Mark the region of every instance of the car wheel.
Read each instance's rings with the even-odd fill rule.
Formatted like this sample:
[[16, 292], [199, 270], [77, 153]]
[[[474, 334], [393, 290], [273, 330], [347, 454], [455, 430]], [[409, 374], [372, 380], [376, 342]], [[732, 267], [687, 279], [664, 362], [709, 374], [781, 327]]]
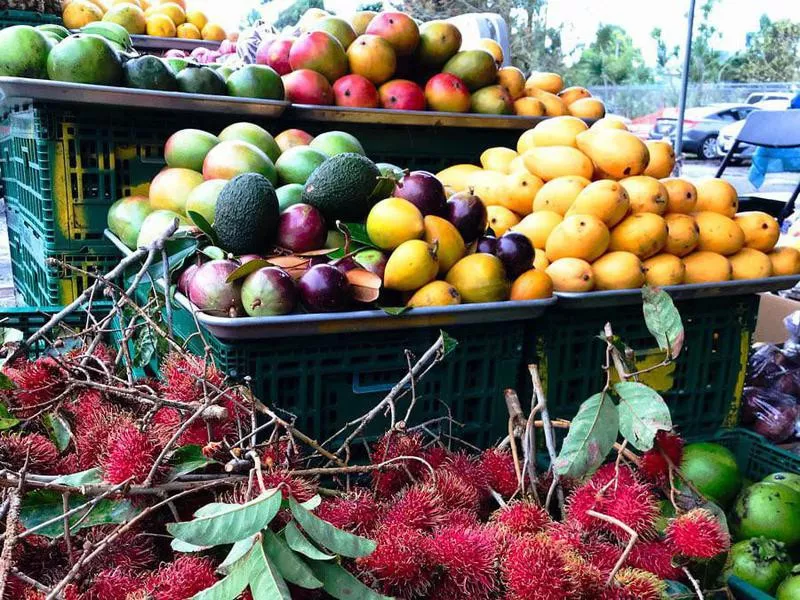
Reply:
[[710, 160], [714, 159], [718, 157], [717, 142], [717, 136], [707, 136], [702, 142], [700, 148], [700, 156], [705, 160]]

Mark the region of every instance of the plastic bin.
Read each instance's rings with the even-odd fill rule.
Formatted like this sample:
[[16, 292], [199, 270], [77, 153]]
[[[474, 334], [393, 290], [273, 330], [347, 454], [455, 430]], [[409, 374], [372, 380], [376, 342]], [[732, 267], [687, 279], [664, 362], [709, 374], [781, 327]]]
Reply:
[[52, 14], [33, 11], [26, 11], [6, 9], [0, 9], [0, 29], [17, 25], [28, 25], [35, 26], [45, 24], [62, 24], [62, 19], [60, 14]]
[[[722, 426], [736, 424], [744, 381], [747, 356], [758, 310], [758, 296], [750, 295], [680, 301], [676, 303], [684, 322], [686, 339], [680, 356], [672, 364], [643, 375], [640, 379], [661, 393], [669, 406], [673, 420], [685, 436], [711, 435]], [[528, 362], [538, 362], [544, 379], [551, 416], [572, 419], [582, 402], [602, 389], [605, 381], [604, 365], [606, 344], [598, 338], [607, 322], [611, 323], [614, 332], [636, 351], [636, 362], [640, 369], [658, 364], [664, 357], [645, 325], [641, 303], [632, 305], [598, 308], [591, 310], [567, 309], [558, 304], [548, 312], [546, 318], [530, 322], [526, 336], [526, 355]], [[523, 394], [530, 395], [530, 384], [526, 383]]]
[[[7, 329], [14, 329], [22, 332], [24, 338], [27, 338], [43, 326], [53, 316], [62, 310], [62, 306], [27, 306], [25, 307], [8, 307], [0, 308], [0, 328]], [[85, 326], [87, 318], [87, 310], [76, 310], [65, 317], [47, 337], [53, 339], [57, 337], [60, 331], [66, 328], [79, 329]], [[30, 355], [34, 356], [46, 352], [48, 344], [46, 340], [41, 340], [32, 345]]]

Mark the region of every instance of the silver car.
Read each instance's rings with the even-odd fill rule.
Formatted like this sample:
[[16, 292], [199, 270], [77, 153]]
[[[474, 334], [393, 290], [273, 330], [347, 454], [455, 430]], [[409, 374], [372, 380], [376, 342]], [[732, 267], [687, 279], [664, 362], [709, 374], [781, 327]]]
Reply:
[[[730, 150], [737, 138], [746, 120], [741, 120], [721, 127], [717, 140], [717, 151], [719, 157], [724, 157]], [[773, 98], [752, 104], [756, 109], [771, 110], [786, 110], [789, 106], [789, 99], [783, 98]], [[732, 161], [738, 161], [747, 160], [751, 158], [755, 150], [755, 146], [744, 143], [740, 143], [734, 156], [732, 156]]]

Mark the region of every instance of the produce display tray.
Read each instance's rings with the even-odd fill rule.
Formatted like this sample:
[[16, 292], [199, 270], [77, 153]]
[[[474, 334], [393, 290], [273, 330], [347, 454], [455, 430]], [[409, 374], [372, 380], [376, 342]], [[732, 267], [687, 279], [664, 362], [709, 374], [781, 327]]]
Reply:
[[[197, 321], [213, 335], [221, 339], [236, 340], [302, 336], [307, 335], [349, 333], [371, 331], [382, 331], [426, 327], [445, 327], [478, 323], [489, 323], [531, 319], [542, 315], [547, 308], [555, 304], [556, 298], [537, 300], [498, 302], [440, 307], [414, 308], [396, 316], [390, 315], [382, 310], [367, 310], [336, 313], [310, 314], [295, 314], [271, 317], [249, 317], [229, 318], [213, 316], [197, 311], [185, 296], [176, 292], [175, 299], [184, 309], [196, 313]], [[114, 234], [107, 230], [105, 235], [124, 255], [133, 253]]]
[[[359, 123], [440, 127], [484, 128], [497, 129], [513, 129], [524, 130], [530, 128], [549, 117], [533, 117], [513, 115], [488, 115], [472, 113], [465, 113], [380, 109], [292, 104], [286, 115], [301, 120], [340, 123]], [[594, 120], [586, 120], [588, 124]]]
[[[792, 275], [750, 280], [741, 280], [720, 282], [707, 284], [687, 284], [662, 287], [675, 300], [689, 300], [693, 299], [745, 295], [769, 292], [781, 291], [793, 288], [800, 280], [800, 275]], [[582, 293], [562, 292], [556, 292], [559, 302], [559, 306], [569, 308], [598, 308], [641, 303], [641, 289], [628, 289], [624, 290], [595, 291]]]
[[131, 35], [132, 44], [136, 50], [150, 50], [173, 49], [188, 51], [201, 47], [214, 50], [218, 49], [220, 45], [219, 41], [189, 39], [183, 38], [172, 38], [143, 35]]
[[112, 86], [103, 86], [11, 77], [0, 77], [0, 104], [6, 104], [11, 99], [24, 99], [121, 107], [154, 109], [174, 112], [179, 111], [189, 111], [249, 115], [263, 117], [279, 117], [289, 105], [287, 101], [265, 100], [213, 95], [131, 89]]

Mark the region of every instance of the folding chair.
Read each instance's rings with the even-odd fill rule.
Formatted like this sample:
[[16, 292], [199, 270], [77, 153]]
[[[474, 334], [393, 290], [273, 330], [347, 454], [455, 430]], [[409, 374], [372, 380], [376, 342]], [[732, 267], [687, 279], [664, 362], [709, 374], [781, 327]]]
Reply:
[[[800, 148], [800, 110], [790, 110], [777, 111], [757, 110], [749, 114], [740, 133], [721, 163], [714, 177], [720, 178], [730, 162], [741, 143], [770, 148]], [[800, 183], [799, 181], [788, 202], [780, 208], [776, 216], [781, 224], [785, 218], [793, 213], [796, 200], [800, 194]]]

